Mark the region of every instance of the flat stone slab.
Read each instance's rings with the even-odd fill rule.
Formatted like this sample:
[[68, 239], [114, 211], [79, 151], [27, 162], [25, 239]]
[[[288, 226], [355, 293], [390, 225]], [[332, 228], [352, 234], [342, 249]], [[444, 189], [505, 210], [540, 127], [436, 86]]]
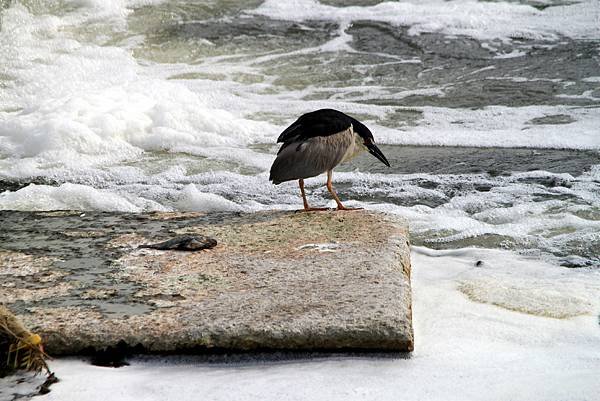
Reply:
[[[251, 213], [167, 213], [127, 214], [92, 212], [26, 212], [0, 211], [0, 301], [15, 313], [31, 331], [43, 336], [47, 351], [52, 355], [74, 354], [103, 349], [124, 342], [129, 346], [141, 346], [146, 352], [174, 352], [197, 349], [256, 350], [353, 350], [409, 351], [413, 349], [409, 247], [406, 223], [398, 217], [369, 211], [304, 213], [281, 211]], [[185, 234], [198, 234], [217, 239], [215, 248], [194, 252], [138, 248], [139, 245], [156, 243]]]

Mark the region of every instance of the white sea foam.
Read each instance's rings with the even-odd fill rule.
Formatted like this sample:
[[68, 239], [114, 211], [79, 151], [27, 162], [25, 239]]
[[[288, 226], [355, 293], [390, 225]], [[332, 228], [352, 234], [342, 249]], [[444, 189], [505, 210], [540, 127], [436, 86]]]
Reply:
[[130, 195], [123, 196], [106, 190], [100, 190], [84, 185], [66, 183], [59, 186], [36, 185], [32, 184], [16, 192], [7, 191], [0, 194], [0, 210], [99, 210], [104, 211], [139, 212], [143, 210], [166, 210], [155, 202], [146, 200]]
[[528, 54], [524, 51], [518, 50], [514, 50], [509, 53], [504, 53], [494, 56], [495, 59], [506, 59], [510, 58], [523, 57], [527, 55]]
[[[597, 128], [600, 123], [600, 114], [597, 109], [562, 106], [534, 106], [520, 107], [488, 106], [481, 109], [473, 110], [432, 107], [415, 108], [423, 112], [423, 120], [416, 126], [401, 131], [385, 127], [373, 127], [377, 140], [382, 143], [447, 146], [531, 147], [574, 149], [600, 149], [600, 136]], [[532, 119], [560, 114], [571, 116], [574, 121], [568, 124], [534, 124]]]
[[587, 82], [591, 82], [593, 83], [600, 82], [600, 76], [593, 76], [591, 77], [583, 78], [582, 81]]
[[582, 93], [578, 95], [577, 95], [560, 94], [556, 96], [560, 98], [571, 99], [584, 99], [588, 100], [599, 101], [600, 103], [600, 96], [595, 95], [595, 90], [587, 90]]
[[190, 211], [201, 211], [205, 212], [220, 211], [240, 211], [244, 209], [239, 205], [220, 196], [209, 192], [201, 192], [192, 184], [188, 184], [183, 190], [180, 198], [177, 203], [179, 210]]
[[283, 2], [276, 0], [267, 0], [251, 13], [278, 19], [299, 21], [312, 20], [329, 20], [340, 21], [345, 23], [358, 20], [368, 20], [381, 21], [400, 26], [408, 26], [410, 35], [425, 32], [440, 32], [452, 35], [464, 35], [484, 40], [489, 39], [509, 40], [515, 38], [550, 40], [557, 40], [561, 35], [579, 39], [600, 39], [600, 26], [598, 22], [600, 11], [597, 1], [591, 0], [578, 3], [551, 7], [542, 11], [531, 6], [504, 2], [450, 1], [404, 2], [385, 2], [370, 6], [338, 7], [324, 5], [315, 0], [296, 0]]
[[[532, 315], [562, 319], [583, 315], [593, 315], [600, 311], [600, 299], [596, 296], [600, 291], [600, 274], [586, 270], [570, 270], [539, 261], [537, 257], [516, 256], [509, 252], [499, 250], [465, 249], [442, 251], [437, 251], [416, 246], [415, 253], [444, 259], [451, 258], [460, 263], [471, 262], [460, 274], [454, 277], [456, 289], [473, 301], [496, 306], [508, 310]], [[561, 285], [557, 286], [558, 281]]]
[[[600, 192], [597, 187], [600, 168], [597, 166], [579, 177], [538, 171], [493, 177], [482, 174], [449, 175], [429, 174], [394, 175], [353, 172], [337, 172], [334, 176], [335, 184], [343, 188], [339, 195], [348, 206], [359, 206], [401, 215], [410, 220], [413, 238], [416, 242], [446, 247], [466, 241], [487, 246], [508, 246], [512, 248], [565, 256], [565, 251], [593, 259], [592, 249], [599, 244], [600, 222], [591, 217], [600, 207]], [[0, 195], [0, 209], [35, 210], [63, 209], [139, 211], [165, 210], [236, 211], [254, 211], [274, 208], [291, 209], [301, 207], [297, 182], [290, 182], [275, 186], [270, 183], [266, 173], [255, 175], [242, 175], [231, 172], [212, 172], [189, 175], [183, 165], [148, 177], [134, 168], [119, 168], [118, 171], [84, 185], [64, 184], [57, 187], [42, 185], [31, 185], [15, 192], [6, 192]], [[336, 207], [324, 185], [324, 176], [305, 180], [310, 205]], [[385, 203], [373, 203], [368, 199], [388, 199]], [[119, 176], [130, 177], [117, 184], [114, 182]], [[490, 188], [483, 192], [472, 189], [478, 187]], [[552, 187], [537, 182], [557, 183]], [[422, 182], [433, 184], [423, 188]]]
[[[268, 181], [266, 173], [274, 156], [248, 147], [252, 143], [273, 142], [285, 123], [278, 126], [245, 118], [249, 114], [275, 110], [290, 122], [303, 112], [322, 107], [334, 107], [350, 113], [385, 119], [391, 114], [403, 110], [423, 113], [415, 126], [383, 127], [366, 118], [379, 143], [457, 146], [511, 146], [578, 149], [600, 149], [600, 137], [597, 132], [600, 116], [596, 109], [567, 106], [540, 106], [518, 107], [490, 106], [475, 110], [429, 107], [407, 108], [361, 103], [370, 98], [401, 98], [413, 95], [444, 96], [444, 87], [389, 91], [376, 86], [323, 87], [271, 93], [268, 83], [246, 85], [234, 81], [176, 80], [166, 78], [207, 68], [252, 72], [248, 64], [166, 65], [136, 62], [127, 49], [77, 41], [68, 33], [92, 14], [97, 2], [77, 2], [78, 8], [60, 17], [31, 13], [17, 3], [4, 11], [0, 47], [10, 56], [0, 69], [14, 77], [0, 94], [0, 175], [6, 178], [42, 177], [62, 183], [73, 182], [75, 186], [32, 186], [2, 195], [0, 208], [18, 210], [64, 208], [134, 211], [157, 210], [259, 210], [273, 207], [292, 208], [299, 203], [296, 183], [273, 186]], [[519, 181], [519, 174], [505, 178], [440, 176], [431, 175], [423, 178], [447, 185], [481, 182], [495, 188], [487, 193], [462, 193], [456, 196], [439, 188], [423, 188], [409, 176], [368, 175], [361, 173], [336, 174], [336, 182], [349, 183], [348, 196], [383, 197], [397, 204], [426, 203], [444, 205], [439, 207], [348, 203], [389, 210], [410, 217], [416, 234], [444, 244], [492, 235], [505, 236], [531, 248], [553, 251], [574, 241], [594, 243], [595, 221], [579, 218], [576, 202], [532, 202], [533, 196], [563, 196], [583, 202], [588, 207], [598, 207], [597, 185], [598, 167], [580, 177], [555, 177], [569, 183], [570, 187], [542, 188]], [[348, 17], [365, 11], [376, 13], [387, 7], [422, 7], [418, 4], [387, 3], [379, 6], [343, 8]], [[313, 201], [334, 206], [325, 189], [315, 187], [323, 183], [322, 177], [308, 181]], [[568, 115], [574, 121], [567, 124], [542, 124], [540, 118], [554, 115]], [[344, 16], [338, 37], [327, 45], [344, 46], [349, 40], [343, 29], [350, 20]], [[319, 90], [333, 93], [327, 100], [305, 100]], [[177, 159], [152, 155], [150, 151], [178, 153]], [[508, 10], [517, 9], [530, 14], [530, 7], [502, 4]], [[249, 167], [256, 177], [236, 173]], [[576, 227], [576, 233], [555, 235]], [[259, 10], [276, 6], [268, 1]], [[106, 198], [105, 204], [93, 198], [98, 196]], [[115, 2], [117, 9], [130, 3]], [[497, 7], [492, 2], [481, 7]]]
[[131, 13], [133, 8], [144, 6], [155, 5], [163, 2], [166, 0], [65, 0], [65, 3], [82, 9], [81, 11], [88, 16], [87, 21], [90, 22], [96, 22], [108, 19], [112, 19], [113, 24], [116, 21], [121, 23], [122, 27], [125, 27], [125, 17]]
[[[352, 201], [347, 204], [403, 215], [410, 221], [413, 240], [422, 243], [446, 247], [465, 242], [488, 246], [496, 246], [564, 255], [565, 251], [593, 256], [593, 250], [599, 243], [600, 222], [585, 215], [600, 208], [600, 194], [597, 182], [586, 174], [579, 177], [538, 171], [495, 177], [477, 174], [461, 175], [438, 175], [420, 174], [393, 176], [383, 174], [339, 173], [335, 175], [335, 183], [350, 185], [341, 198], [389, 199], [393, 204]], [[312, 188], [318, 181], [309, 181], [309, 198], [313, 203], [315, 196], [329, 200], [325, 190]], [[557, 182], [557, 186], [538, 185], [535, 181]], [[423, 188], [419, 185], [424, 181], [434, 185], [435, 189]], [[475, 187], [488, 187], [488, 191], [476, 191]], [[594, 177], [598, 174], [590, 172]]]
[[59, 165], [64, 171], [107, 165], [135, 158], [145, 151], [163, 151], [195, 153], [209, 157], [228, 157], [264, 167], [265, 161], [245, 147], [250, 143], [271, 141], [278, 131], [270, 124], [244, 119], [242, 116], [211, 106], [211, 91], [194, 92], [181, 82], [172, 81], [146, 74], [144, 67], [139, 66], [128, 51], [115, 47], [84, 44], [68, 38], [64, 32], [83, 20], [82, 14], [74, 12], [62, 18], [44, 15], [38, 16], [31, 14], [22, 6], [16, 5], [4, 11], [0, 47], [4, 54], [12, 55], [2, 67], [6, 74], [16, 77], [3, 92], [0, 102], [0, 131], [0, 169], [3, 175], [11, 177], [44, 176]]
[[[31, 13], [17, 3], [3, 11], [0, 51], [8, 56], [0, 69], [13, 80], [6, 81], [6, 87], [0, 92], [0, 175], [10, 178], [46, 177], [63, 183], [70, 180], [82, 183], [107, 181], [108, 177], [117, 181], [129, 180], [128, 176], [118, 177], [115, 165], [142, 157], [148, 151], [181, 152], [231, 162], [265, 171], [269, 168], [273, 156], [247, 149], [250, 143], [272, 142], [284, 127], [245, 118], [248, 114], [277, 110], [285, 114], [291, 122], [300, 113], [321, 107], [333, 107], [354, 114], [366, 114], [381, 118], [397, 111], [397, 107], [364, 104], [359, 102], [372, 98], [400, 99], [412, 95], [444, 96], [444, 88], [401, 90], [391, 93], [386, 88], [307, 88], [306, 90], [281, 94], [268, 93], [268, 84], [246, 85], [229, 81], [194, 80], [165, 80], [176, 73], [214, 68], [235, 71], [251, 67], [232, 64], [194, 66], [187, 65], [139, 65], [127, 49], [78, 41], [70, 33], [80, 25], [104, 19], [124, 18], [131, 6], [142, 3], [125, 1], [100, 2], [84, 0], [73, 2], [77, 8], [61, 16]], [[491, 106], [481, 110], [448, 109], [422, 106], [423, 118], [416, 127], [381, 127], [371, 123], [378, 143], [597, 149], [600, 144], [597, 128], [600, 117], [596, 110], [559, 106], [508, 108], [508, 107]], [[332, 11], [331, 18], [343, 18], [363, 15], [360, 18], [387, 14], [397, 7], [434, 7], [430, 4], [389, 3], [371, 7], [350, 7], [330, 10], [326, 6], [318, 5], [315, 10], [304, 7], [298, 18], [308, 18], [325, 6], [328, 11]], [[566, 125], [543, 126], [528, 123], [534, 118], [553, 114], [569, 114], [575, 121]], [[525, 5], [482, 3], [480, 6], [469, 3], [466, 7], [483, 7], [479, 12], [492, 14], [497, 6], [509, 10], [538, 15]], [[266, 2], [257, 11], [287, 13], [278, 3]], [[349, 39], [342, 26], [339, 37], [325, 46], [345, 46]], [[335, 93], [327, 100], [305, 100], [316, 91], [329, 91]], [[440, 7], [453, 7], [456, 5], [441, 3]], [[296, 7], [309, 5], [298, 1]]]

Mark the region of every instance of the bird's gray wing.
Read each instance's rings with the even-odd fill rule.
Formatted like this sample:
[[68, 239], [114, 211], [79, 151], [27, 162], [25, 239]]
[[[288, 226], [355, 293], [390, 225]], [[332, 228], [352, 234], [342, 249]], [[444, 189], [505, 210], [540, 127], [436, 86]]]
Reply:
[[349, 147], [354, 139], [354, 134], [350, 128], [336, 134], [324, 137], [316, 137], [285, 143], [280, 150], [270, 170], [270, 180], [276, 184], [287, 181], [312, 177], [316, 176], [326, 171], [334, 168], [337, 164], [341, 162]]

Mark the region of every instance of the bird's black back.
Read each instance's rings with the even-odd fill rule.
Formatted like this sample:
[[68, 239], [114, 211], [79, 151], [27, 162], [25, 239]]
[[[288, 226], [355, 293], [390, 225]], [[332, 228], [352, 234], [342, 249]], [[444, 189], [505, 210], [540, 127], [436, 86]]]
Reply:
[[283, 131], [278, 138], [277, 143], [281, 142], [285, 143], [294, 141], [302, 141], [310, 138], [331, 136], [347, 129], [352, 125], [355, 131], [364, 137], [373, 137], [367, 127], [353, 118], [339, 111], [332, 109], [321, 109], [301, 115], [296, 121]]

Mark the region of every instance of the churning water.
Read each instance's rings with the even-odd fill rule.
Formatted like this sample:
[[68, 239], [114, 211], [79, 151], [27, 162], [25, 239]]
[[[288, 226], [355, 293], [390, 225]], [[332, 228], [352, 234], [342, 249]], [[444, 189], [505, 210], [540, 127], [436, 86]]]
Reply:
[[[295, 182], [275, 187], [266, 180], [278, 133], [300, 113], [323, 107], [335, 107], [366, 120], [393, 164], [389, 170], [367, 154], [340, 168], [335, 177], [343, 199], [356, 200], [348, 204], [400, 213], [410, 218], [415, 243], [443, 249], [473, 245], [543, 252], [568, 265], [599, 265], [600, 240], [600, 7], [597, 2], [443, 2], [313, 1], [226, 1], [74, 0], [54, 1], [3, 1], [0, 40], [0, 199], [0, 208], [26, 210], [75, 208], [124, 211], [173, 210], [254, 210], [300, 206]], [[329, 202], [321, 177], [309, 181], [314, 204]]]
[[[367, 154], [337, 169], [333, 180], [346, 204], [401, 214], [409, 220], [419, 262], [431, 267], [449, 252], [478, 248], [491, 249], [490, 257], [511, 260], [494, 273], [454, 281], [455, 287], [472, 300], [502, 307], [513, 301], [527, 306], [519, 311], [544, 310], [536, 315], [551, 316], [554, 309], [568, 308], [567, 316], [597, 315], [600, 299], [600, 6], [597, 0], [448, 1], [306, 0], [210, 0], [202, 2], [187, 0], [1, 0], [0, 11], [0, 210], [87, 209], [135, 212], [157, 210], [230, 210], [249, 211], [302, 206], [296, 182], [274, 186], [268, 182], [268, 170], [278, 147], [274, 143], [281, 130], [302, 113], [326, 106], [339, 109], [365, 121], [393, 166], [389, 169]], [[323, 186], [323, 176], [307, 181], [312, 204], [333, 204]], [[514, 271], [521, 257], [549, 267], [530, 276]]]

